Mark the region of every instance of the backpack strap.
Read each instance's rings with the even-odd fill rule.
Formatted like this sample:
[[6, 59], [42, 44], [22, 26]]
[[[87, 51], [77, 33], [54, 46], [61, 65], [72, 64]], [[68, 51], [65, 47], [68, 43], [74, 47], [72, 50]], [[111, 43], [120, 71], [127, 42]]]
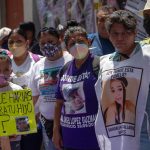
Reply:
[[98, 56], [94, 56], [93, 63], [92, 62], [93, 67], [93, 71], [96, 78], [98, 78], [98, 76], [100, 68], [100, 57]]
[[39, 55], [35, 54], [30, 52], [30, 53], [32, 57], [35, 62], [38, 62], [40, 59]]
[[[92, 65], [94, 74], [97, 79], [98, 77], [100, 66], [100, 57], [98, 56], [94, 56], [93, 62]], [[70, 61], [66, 63], [61, 69], [59, 73], [59, 77], [61, 78], [67, 69], [69, 65], [71, 62], [72, 61]]]

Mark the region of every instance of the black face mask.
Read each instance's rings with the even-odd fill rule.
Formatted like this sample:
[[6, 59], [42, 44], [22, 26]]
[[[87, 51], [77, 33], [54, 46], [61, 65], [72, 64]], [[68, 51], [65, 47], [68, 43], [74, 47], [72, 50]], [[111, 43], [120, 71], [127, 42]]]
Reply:
[[143, 25], [143, 26], [149, 36], [150, 36], [150, 16], [146, 16], [145, 18], [144, 16]]

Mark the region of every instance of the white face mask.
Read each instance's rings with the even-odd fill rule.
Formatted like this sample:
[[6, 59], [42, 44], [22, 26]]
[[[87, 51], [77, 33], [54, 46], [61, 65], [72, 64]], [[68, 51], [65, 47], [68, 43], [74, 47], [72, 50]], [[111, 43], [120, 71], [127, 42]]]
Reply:
[[9, 48], [12, 53], [14, 57], [19, 57], [23, 55], [26, 51], [26, 47], [24, 45], [22, 46], [16, 47], [18, 46], [9, 47]]
[[70, 54], [75, 58], [80, 60], [81, 59], [85, 58], [87, 55], [89, 51], [88, 46], [89, 45], [84, 44], [80, 44], [76, 43], [76, 44], [72, 46], [69, 50]]

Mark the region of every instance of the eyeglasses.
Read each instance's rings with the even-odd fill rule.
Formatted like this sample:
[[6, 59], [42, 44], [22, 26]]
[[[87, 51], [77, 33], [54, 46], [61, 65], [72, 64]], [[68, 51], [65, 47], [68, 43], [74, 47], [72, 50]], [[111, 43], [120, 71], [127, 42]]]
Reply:
[[135, 33], [131, 30], [128, 30], [123, 32], [118, 33], [120, 32], [115, 32], [111, 31], [109, 34], [111, 35], [109, 36], [115, 37], [113, 38], [120, 36], [127, 37], [131, 35], [133, 34], [131, 33]]
[[19, 47], [20, 46], [22, 46], [24, 42], [25, 41], [19, 40], [15, 41], [11, 40], [8, 40], [8, 44], [9, 46], [13, 46], [14, 44]]
[[50, 42], [48, 41], [44, 43], [40, 43], [39, 41], [39, 45], [41, 49], [42, 48], [47, 44], [51, 44], [55, 46], [59, 45], [57, 44], [59, 43]]
[[108, 15], [105, 15], [97, 17], [97, 22], [99, 23], [103, 22], [101, 23], [105, 22], [108, 17]]
[[77, 38], [71, 38], [68, 42], [68, 47], [71, 47], [77, 43], [80, 44], [86, 43], [87, 39], [86, 37], [81, 37], [81, 36]]

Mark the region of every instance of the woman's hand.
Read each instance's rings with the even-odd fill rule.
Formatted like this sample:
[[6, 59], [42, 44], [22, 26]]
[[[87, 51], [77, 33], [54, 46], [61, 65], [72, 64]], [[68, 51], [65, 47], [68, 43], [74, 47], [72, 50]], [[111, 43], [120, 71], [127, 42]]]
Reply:
[[56, 129], [53, 130], [53, 135], [52, 140], [54, 144], [56, 149], [59, 150], [63, 150], [63, 147], [62, 149], [63, 145], [62, 138], [60, 132]]
[[55, 106], [54, 119], [53, 133], [53, 137], [52, 140], [57, 150], [63, 150], [62, 146], [63, 147], [62, 137], [60, 131], [61, 128], [60, 125], [61, 112], [63, 104], [63, 100], [56, 100]]

